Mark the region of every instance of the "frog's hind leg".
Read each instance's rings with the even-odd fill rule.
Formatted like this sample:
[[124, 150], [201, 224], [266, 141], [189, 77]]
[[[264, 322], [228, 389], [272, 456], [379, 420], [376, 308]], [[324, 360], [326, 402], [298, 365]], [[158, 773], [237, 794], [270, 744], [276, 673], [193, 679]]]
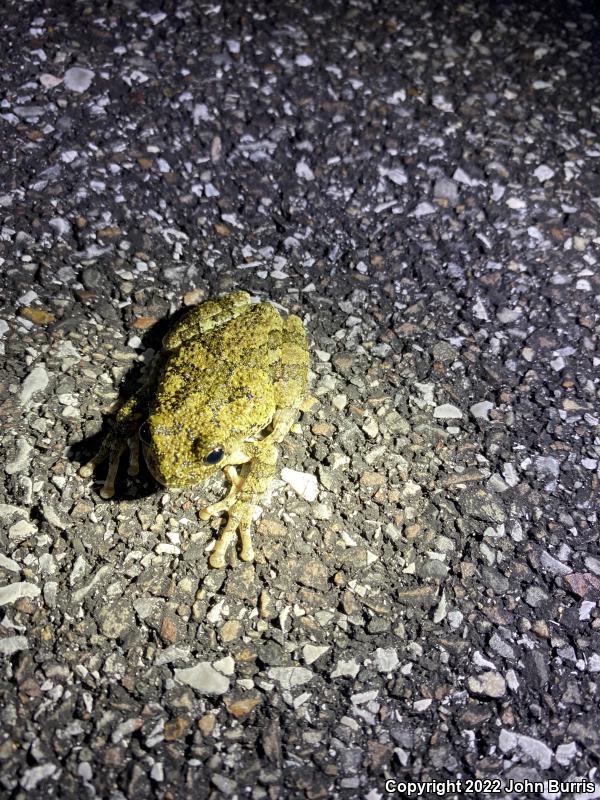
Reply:
[[274, 388], [277, 409], [272, 419], [272, 430], [262, 442], [276, 444], [282, 442], [296, 419], [308, 386], [308, 376], [309, 358], [307, 346], [306, 331], [300, 319], [294, 315], [290, 315], [285, 321], [282, 333], [280, 361], [275, 370]]
[[167, 333], [163, 339], [163, 347], [168, 350], [175, 350], [180, 347], [182, 343], [196, 337], [200, 333], [205, 333], [218, 327], [238, 316], [250, 302], [250, 295], [243, 291], [237, 291], [213, 300], [209, 300], [193, 308], [180, 318]]

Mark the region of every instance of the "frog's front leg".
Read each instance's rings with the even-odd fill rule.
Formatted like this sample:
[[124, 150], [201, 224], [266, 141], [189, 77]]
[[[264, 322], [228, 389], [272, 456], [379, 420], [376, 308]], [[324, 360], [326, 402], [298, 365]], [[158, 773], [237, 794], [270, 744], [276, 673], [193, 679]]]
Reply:
[[[240, 558], [244, 561], [251, 561], [255, 558], [250, 530], [254, 508], [268, 487], [276, 471], [278, 452], [276, 447], [264, 441], [245, 443], [244, 452], [236, 454], [236, 463], [246, 463], [244, 474], [237, 477], [237, 485], [234, 479], [227, 495], [224, 499], [207, 507], [199, 512], [199, 516], [204, 520], [224, 511], [228, 511], [228, 519], [210, 556], [209, 563], [213, 568], [223, 568], [225, 564], [225, 554], [238, 530], [241, 542]], [[231, 480], [232, 476], [227, 473]]]
[[100, 492], [101, 498], [108, 499], [114, 497], [114, 485], [121, 457], [127, 448], [130, 454], [128, 474], [134, 476], [139, 473], [139, 443], [138, 428], [143, 418], [142, 403], [143, 394], [140, 392], [128, 400], [117, 413], [110, 430], [103, 441], [97, 454], [79, 469], [79, 476], [86, 478], [91, 477], [96, 466], [108, 460], [107, 474]]

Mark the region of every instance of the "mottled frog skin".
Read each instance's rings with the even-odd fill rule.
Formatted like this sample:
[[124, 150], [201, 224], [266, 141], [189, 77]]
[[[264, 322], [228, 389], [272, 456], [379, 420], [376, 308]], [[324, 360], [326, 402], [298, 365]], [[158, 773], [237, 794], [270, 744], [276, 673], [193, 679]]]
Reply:
[[307, 390], [309, 358], [305, 327], [295, 314], [283, 318], [270, 303], [251, 304], [248, 293], [237, 291], [194, 307], [174, 325], [165, 337], [150, 380], [117, 411], [113, 426], [96, 456], [79, 471], [82, 476], [90, 477], [96, 464], [109, 459], [108, 473], [100, 495], [112, 498], [119, 461], [127, 447], [130, 451], [129, 474], [138, 474], [140, 442], [144, 459], [156, 480], [167, 487], [187, 487], [197, 485], [222, 468], [232, 485], [224, 499], [199, 511], [202, 520], [226, 511], [229, 517], [209, 558], [210, 566], [224, 568], [227, 549], [238, 531], [241, 539], [240, 557], [247, 562], [254, 558], [250, 529], [253, 511], [277, 470], [278, 445], [290, 430]]

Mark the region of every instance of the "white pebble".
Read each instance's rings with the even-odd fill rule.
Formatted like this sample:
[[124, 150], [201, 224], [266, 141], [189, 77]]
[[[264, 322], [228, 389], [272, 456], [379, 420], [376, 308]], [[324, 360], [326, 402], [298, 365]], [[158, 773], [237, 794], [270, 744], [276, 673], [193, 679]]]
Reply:
[[436, 207], [429, 202], [423, 201], [417, 205], [411, 215], [418, 218], [424, 216], [429, 215], [436, 212]]
[[488, 415], [490, 410], [494, 408], [494, 404], [489, 401], [481, 401], [474, 404], [470, 407], [470, 412], [475, 418], [487, 421], [489, 419]]
[[62, 78], [53, 75], [48, 73], [44, 73], [40, 75], [39, 80], [42, 86], [47, 89], [54, 88], [62, 83]]
[[95, 74], [94, 72], [88, 69], [77, 67], [73, 67], [66, 71], [64, 78], [65, 87], [70, 90], [80, 93], [85, 92], [90, 86]]
[[295, 171], [297, 176], [306, 180], [314, 180], [315, 177], [313, 172], [305, 160], [300, 160], [296, 165]]
[[440, 419], [460, 419], [463, 415], [461, 410], [455, 406], [451, 404], [443, 404], [435, 407], [434, 412], [434, 417]]
[[552, 178], [555, 174], [554, 170], [543, 164], [537, 167], [533, 174], [540, 182], [544, 182]]
[[316, 476], [306, 473], [290, 469], [286, 467], [281, 470], [281, 478], [296, 491], [296, 493], [309, 502], [313, 502], [318, 497], [318, 484]]

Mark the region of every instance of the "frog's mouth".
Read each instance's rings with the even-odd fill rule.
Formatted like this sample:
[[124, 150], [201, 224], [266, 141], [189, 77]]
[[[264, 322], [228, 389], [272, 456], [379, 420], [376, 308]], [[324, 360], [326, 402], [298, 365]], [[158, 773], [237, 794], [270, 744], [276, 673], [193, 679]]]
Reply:
[[167, 486], [167, 482], [160, 470], [157, 463], [152, 446], [142, 441], [141, 443], [142, 451], [146, 465], [155, 480], [163, 486]]
[[152, 446], [145, 443], [141, 442], [143, 456], [147, 466], [152, 476], [158, 483], [167, 488], [184, 488], [196, 485], [201, 479], [192, 475], [188, 470], [183, 476], [165, 476], [158, 465], [156, 457]]

